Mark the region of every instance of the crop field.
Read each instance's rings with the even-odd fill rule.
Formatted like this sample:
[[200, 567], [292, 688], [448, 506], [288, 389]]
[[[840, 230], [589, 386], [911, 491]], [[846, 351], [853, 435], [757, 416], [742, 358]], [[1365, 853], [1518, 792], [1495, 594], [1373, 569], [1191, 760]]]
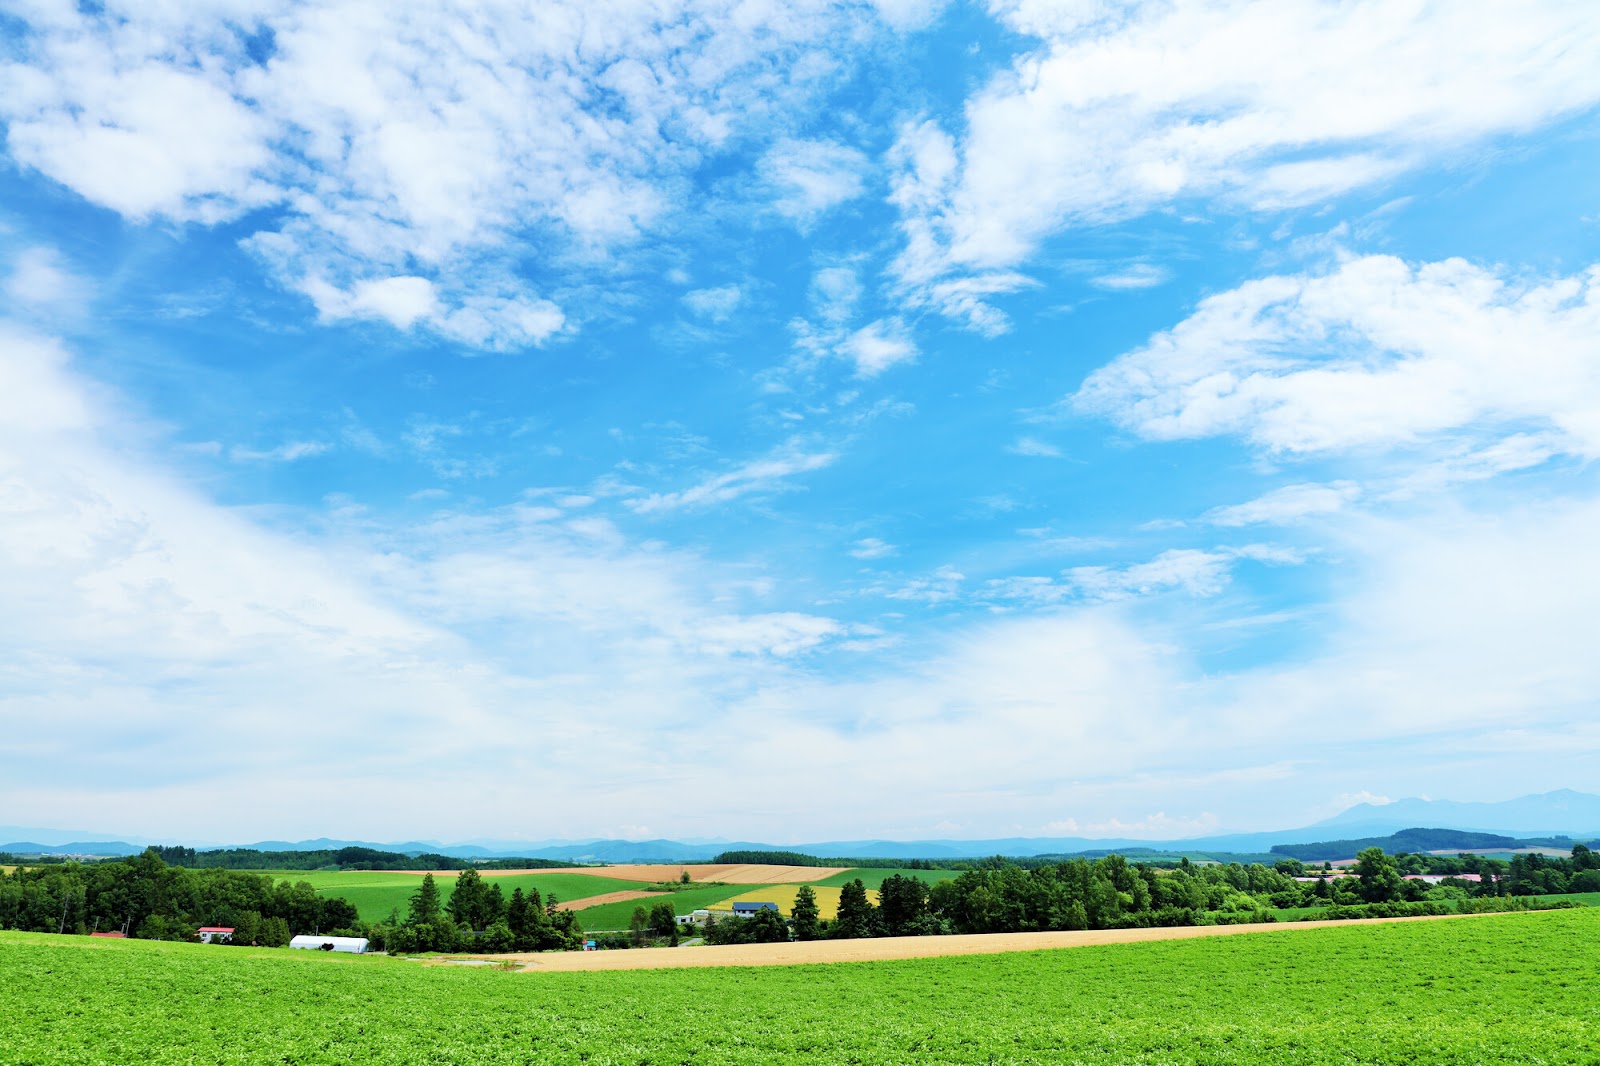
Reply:
[[762, 884], [817, 882], [842, 872], [843, 868], [795, 866], [768, 864], [623, 864], [606, 867], [593, 867], [561, 872], [579, 872], [591, 875], [656, 883], [675, 882], [686, 872], [693, 883]]
[[669, 893], [652, 893], [649, 897], [625, 902], [604, 904], [578, 910], [578, 919], [586, 931], [628, 929], [634, 909], [642, 905], [648, 910], [658, 902], [667, 901], [672, 902], [676, 915], [687, 915], [698, 909], [712, 907], [749, 891], [747, 885], [719, 885], [693, 888]]
[[[354, 905], [363, 920], [376, 921], [386, 918], [396, 908], [403, 916], [421, 881], [421, 873], [346, 871], [268, 871], [275, 878], [309, 882], [322, 896], [342, 896]], [[543, 897], [553, 892], [560, 900], [567, 901], [627, 889], [641, 889], [645, 884], [577, 873], [557, 872], [553, 873], [519, 874], [494, 878], [489, 883], [498, 884], [507, 898], [519, 886], [526, 894], [537, 890]], [[443, 899], [447, 902], [454, 888], [455, 878], [452, 873], [435, 875]]]
[[5, 1063], [356, 1063], [747, 1064], [792, 1062], [804, 1056], [823, 1062], [1276, 1064], [1286, 1062], [1460, 1066], [1487, 1062], [1592, 1065], [1600, 1060], [1592, 1038], [1600, 1007], [1600, 910], [1579, 910], [1260, 933], [1027, 953], [831, 965], [824, 976], [813, 966], [580, 973], [514, 973], [359, 956], [0, 933], [0, 987], [6, 988]]
[[862, 868], [847, 869], [816, 882], [817, 886], [839, 887], [858, 878], [862, 880], [866, 888], [873, 890], [880, 888], [883, 881], [897, 874], [909, 878], [916, 878], [929, 885], [959, 877], [962, 871], [952, 870], [921, 870]]
[[[729, 910], [734, 902], [770, 902], [777, 903], [782, 914], [786, 917], [790, 915], [799, 885], [774, 885], [744, 892], [728, 899], [719, 907]], [[812, 886], [820, 917], [829, 921], [836, 917], [841, 891], [840, 887]], [[878, 892], [869, 889], [866, 894], [869, 901], [875, 906], [878, 902]]]

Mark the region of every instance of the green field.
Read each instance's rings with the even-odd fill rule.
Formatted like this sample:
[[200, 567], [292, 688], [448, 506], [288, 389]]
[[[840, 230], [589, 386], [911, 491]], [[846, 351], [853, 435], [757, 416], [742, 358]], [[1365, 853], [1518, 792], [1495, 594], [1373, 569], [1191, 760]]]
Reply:
[[1595, 1032], [1600, 1012], [1600, 910], [1583, 909], [1396, 924], [1351, 926], [1030, 953], [812, 967], [527, 974], [371, 957], [13, 933], [0, 934], [0, 988], [5, 988], [4, 1063], [438, 1063], [743, 1064], [792, 1062], [1174, 1064], [1596, 1064]]
[[663, 900], [671, 902], [677, 915], [689, 915], [695, 910], [712, 906], [749, 890], [751, 885], [715, 885], [667, 893], [656, 894], [651, 897], [587, 908], [578, 912], [579, 921], [586, 931], [628, 929], [635, 908], [642, 905], [647, 911]]
[[866, 888], [875, 890], [880, 888], [883, 881], [897, 874], [909, 878], [916, 878], [930, 885], [942, 881], [959, 877], [962, 871], [954, 870], [920, 870], [861, 868], [853, 868], [812, 883], [817, 886], [838, 887], [858, 878], [862, 880]]
[[[403, 916], [421, 881], [422, 874], [351, 871], [267, 871], [275, 878], [309, 882], [322, 896], [342, 896], [354, 905], [363, 920], [376, 921], [384, 919], [396, 908]], [[563, 902], [611, 892], [647, 887], [643, 882], [619, 880], [585, 874], [555, 873], [484, 877], [487, 884], [499, 884], [507, 899], [519, 886], [526, 894], [537, 890], [543, 898], [552, 892]], [[455, 876], [435, 875], [442, 897], [447, 902], [454, 888]]]

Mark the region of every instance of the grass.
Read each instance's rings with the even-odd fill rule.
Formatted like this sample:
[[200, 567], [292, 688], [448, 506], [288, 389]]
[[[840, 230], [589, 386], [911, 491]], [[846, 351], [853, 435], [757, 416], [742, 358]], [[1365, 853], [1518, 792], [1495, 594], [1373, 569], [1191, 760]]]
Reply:
[[2, 1062], [15, 1064], [352, 1063], [730, 1064], [817, 1062], [889, 1063], [1262, 1064], [1322, 1062], [1353, 1066], [1512, 1064], [1592, 1066], [1600, 1061], [1592, 1036], [1600, 1015], [1600, 910], [1582, 909], [999, 955], [807, 967], [531, 974], [316, 953], [0, 933], [0, 988], [7, 990]]
[[[383, 920], [396, 908], [403, 916], [421, 881], [421, 874], [353, 871], [267, 871], [275, 878], [309, 882], [322, 896], [342, 896], [354, 905], [363, 920], [373, 921]], [[507, 899], [518, 886], [527, 894], [537, 890], [542, 897], [553, 892], [560, 900], [568, 901], [611, 892], [648, 887], [644, 882], [618, 880], [585, 874], [553, 873], [484, 877], [486, 884], [499, 884]], [[435, 875], [442, 897], [447, 902], [454, 888], [455, 877]]]
[[672, 902], [676, 915], [689, 915], [695, 910], [715, 905], [749, 890], [748, 885], [714, 885], [667, 893], [655, 894], [648, 898], [601, 905], [584, 909], [578, 912], [579, 920], [586, 931], [628, 929], [634, 909], [642, 905], [648, 911], [661, 901]]
[[832, 887], [840, 887], [849, 882], [859, 878], [869, 890], [879, 889], [883, 881], [897, 874], [905, 877], [919, 879], [930, 885], [942, 881], [957, 878], [964, 871], [952, 870], [915, 870], [868, 868], [853, 868], [812, 883], [817, 886]]

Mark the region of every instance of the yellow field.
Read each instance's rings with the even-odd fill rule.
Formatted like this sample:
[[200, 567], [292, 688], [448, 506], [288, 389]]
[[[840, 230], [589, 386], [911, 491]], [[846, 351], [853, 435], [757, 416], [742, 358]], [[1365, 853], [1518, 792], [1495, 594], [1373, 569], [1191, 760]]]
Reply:
[[[731, 898], [708, 909], [715, 911], [731, 911], [733, 902], [772, 902], [777, 903], [783, 916], [790, 917], [798, 885], [773, 885], [763, 887]], [[812, 886], [821, 919], [831, 920], [836, 916], [841, 892], [839, 887]], [[874, 905], [878, 904], [878, 891], [866, 890], [867, 899]]]

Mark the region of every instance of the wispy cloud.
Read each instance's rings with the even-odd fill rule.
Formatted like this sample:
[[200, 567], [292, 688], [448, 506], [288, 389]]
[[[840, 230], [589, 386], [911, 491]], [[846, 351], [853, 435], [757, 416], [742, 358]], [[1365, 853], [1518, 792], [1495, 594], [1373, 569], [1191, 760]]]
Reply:
[[764, 494], [793, 488], [785, 483], [795, 475], [822, 469], [834, 463], [839, 456], [833, 452], [806, 452], [790, 446], [770, 456], [749, 462], [731, 470], [711, 476], [684, 490], [670, 493], [658, 493], [626, 500], [625, 505], [639, 515], [713, 506], [753, 494]]
[[1118, 271], [1095, 275], [1089, 281], [1098, 288], [1114, 291], [1142, 290], [1162, 285], [1170, 279], [1170, 271], [1157, 265], [1140, 263], [1131, 265]]
[[230, 448], [228, 454], [233, 460], [243, 461], [293, 462], [327, 453], [331, 447], [328, 443], [320, 441], [291, 441], [268, 450], [258, 450], [240, 447]]
[[854, 558], [865, 560], [872, 560], [884, 558], [896, 554], [898, 548], [878, 538], [864, 538], [855, 542], [849, 553]]
[[771, 191], [774, 206], [783, 216], [806, 228], [823, 213], [864, 193], [868, 160], [860, 150], [832, 141], [809, 141], [786, 139], [773, 146], [759, 164], [758, 171]]
[[1353, 482], [1341, 481], [1325, 484], [1297, 484], [1280, 488], [1245, 503], [1216, 508], [1206, 512], [1205, 519], [1216, 526], [1235, 527], [1253, 524], [1284, 524], [1308, 517], [1332, 514], [1342, 510], [1361, 495], [1360, 487]]
[[1059, 458], [1064, 453], [1057, 447], [1047, 442], [1031, 436], [1023, 436], [1012, 444], [1008, 450], [1015, 454], [1024, 456], [1048, 458]]
[[682, 297], [683, 304], [696, 315], [714, 322], [725, 322], [740, 305], [743, 299], [743, 292], [737, 284], [717, 287], [692, 290]]
[[[993, 329], [1001, 313], [985, 300], [954, 306], [934, 295], [942, 279], [973, 279], [993, 294], [1007, 291], [1002, 279], [1048, 237], [1070, 223], [1112, 221], [1185, 199], [1210, 196], [1265, 209], [1315, 202], [1391, 178], [1458, 146], [1552, 122], [1600, 103], [1600, 13], [1587, 7], [1541, 2], [1510, 12], [1468, 4], [1417, 7], [1401, 12], [1379, 5], [1330, 7], [1310, 0], [1263, 0], [1242, 4], [1193, 2], [1104, 5], [993, 4], [1003, 23], [1042, 42], [967, 100], [959, 139], [932, 119], [908, 125], [890, 159], [904, 246], [894, 270], [908, 296], [982, 328]], [[1456, 41], [1459, 53], [1434, 48], [1437, 40]]]

